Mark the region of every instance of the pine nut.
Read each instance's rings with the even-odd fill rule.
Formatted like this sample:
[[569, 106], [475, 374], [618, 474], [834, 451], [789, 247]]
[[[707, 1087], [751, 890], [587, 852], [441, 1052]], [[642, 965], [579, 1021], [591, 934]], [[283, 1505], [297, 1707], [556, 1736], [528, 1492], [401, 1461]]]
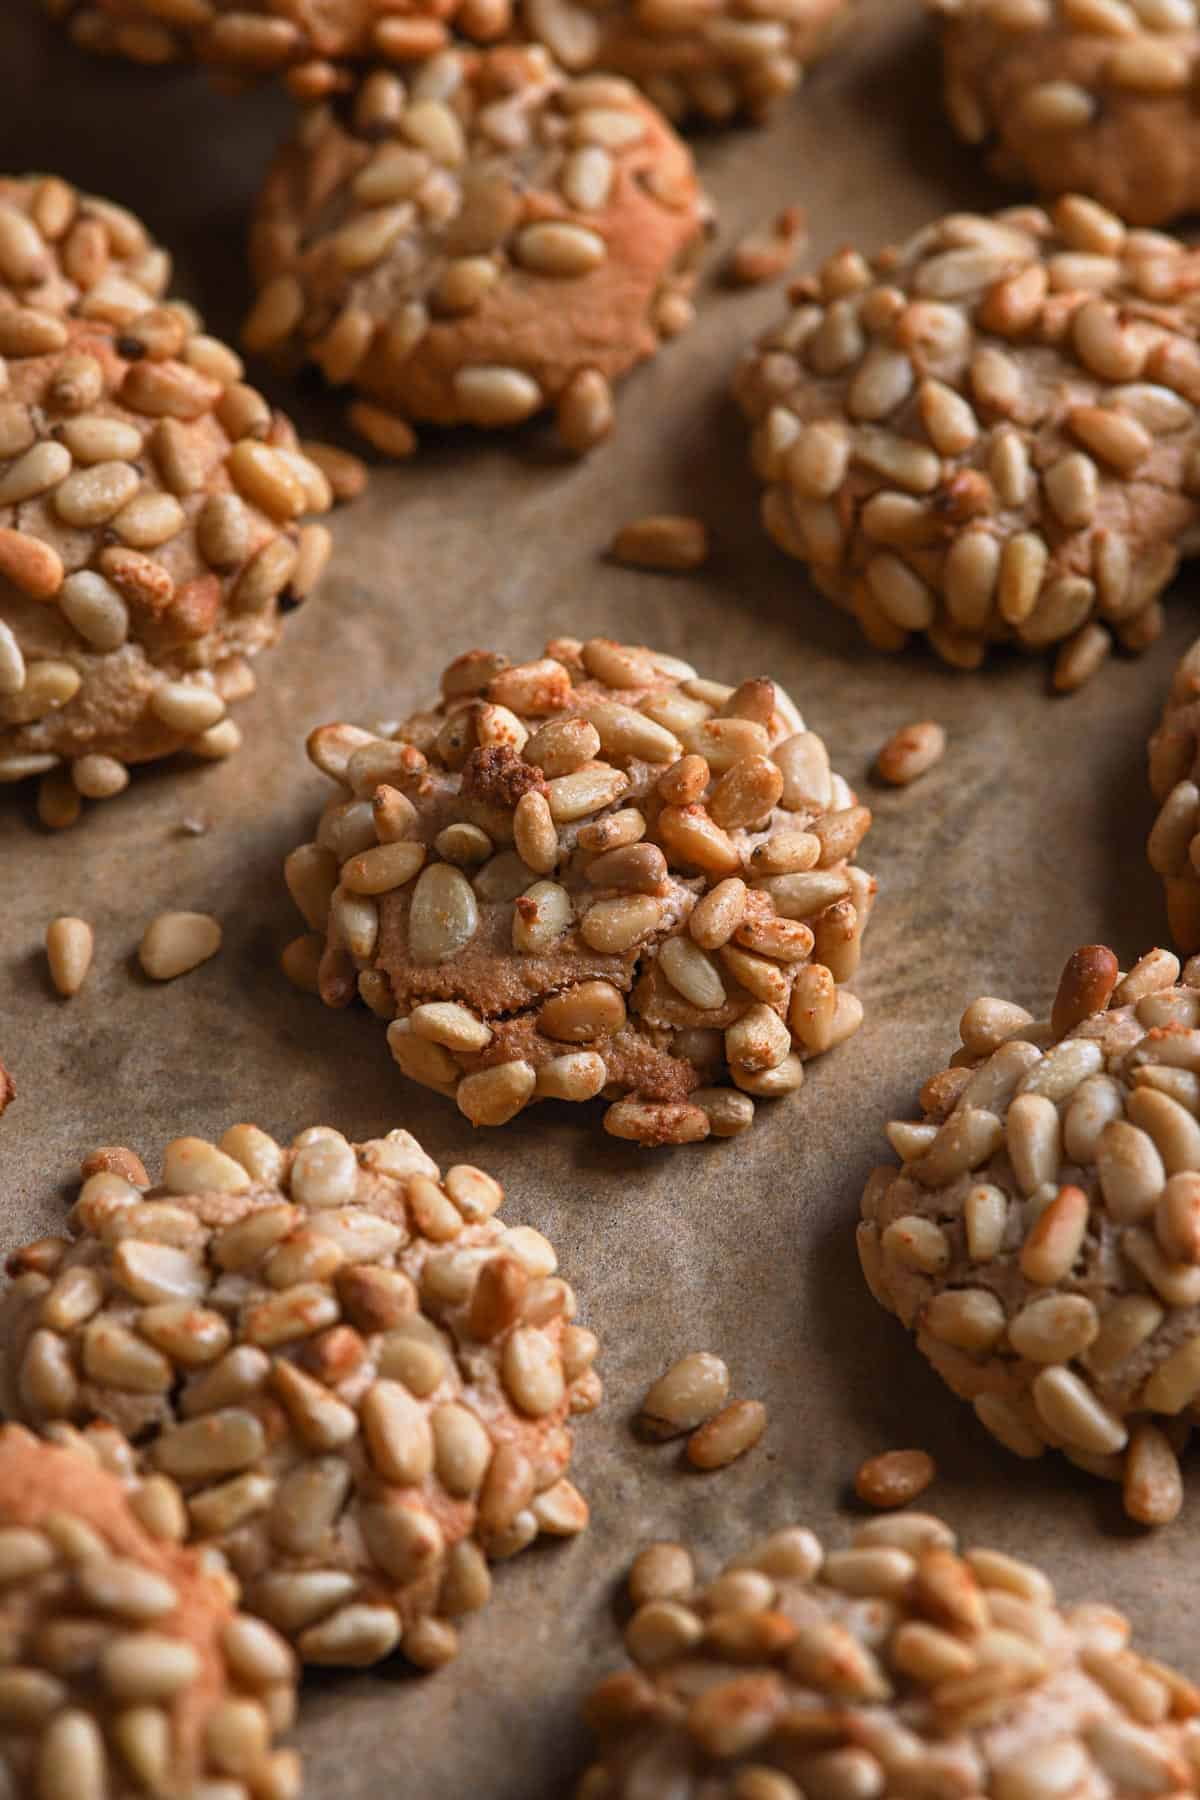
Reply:
[[147, 928], [139, 946], [139, 960], [145, 973], [154, 980], [166, 981], [187, 973], [215, 954], [221, 946], [222, 931], [216, 920], [205, 914], [181, 912], [160, 914]]
[[64, 916], [53, 920], [46, 931], [46, 947], [51, 977], [57, 993], [68, 998], [79, 992], [90, 969], [94, 947], [94, 933], [85, 920]]
[[734, 1401], [724, 1408], [692, 1434], [688, 1441], [686, 1455], [693, 1467], [704, 1470], [723, 1468], [744, 1454], [758, 1442], [766, 1428], [767, 1416], [765, 1407], [757, 1401]]

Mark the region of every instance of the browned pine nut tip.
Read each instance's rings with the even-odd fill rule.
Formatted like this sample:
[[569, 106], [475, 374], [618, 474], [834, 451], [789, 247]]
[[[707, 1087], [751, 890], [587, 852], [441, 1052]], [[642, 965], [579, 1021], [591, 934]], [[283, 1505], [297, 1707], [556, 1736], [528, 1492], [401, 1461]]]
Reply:
[[[795, 87], [805, 65], [824, 49], [839, 0], [806, 0], [802, 5], [766, 0], [749, 20], [724, 0], [698, 18], [663, 13], [651, 22], [639, 16], [628, 0], [610, 0], [589, 9], [556, 5], [519, 19], [511, 0], [456, 0], [437, 16], [399, 13], [394, 0], [323, 0], [318, 15], [292, 5], [284, 17], [278, 0], [242, 0], [234, 10], [208, 0], [42, 0], [54, 18], [67, 21], [74, 40], [88, 51], [119, 55], [156, 67], [181, 60], [199, 60], [242, 84], [281, 70], [294, 98], [310, 104], [343, 92], [350, 77], [344, 63], [397, 64], [435, 62], [440, 76], [416, 83], [419, 98], [440, 98], [445, 90], [441, 67], [452, 38], [491, 44], [519, 32], [541, 43], [557, 62], [579, 73], [604, 70], [589, 81], [590, 104], [602, 111], [628, 87], [617, 75], [640, 83], [671, 118], [697, 117], [725, 126], [735, 114], [758, 120]], [[364, 116], [386, 124], [395, 112], [378, 66], [363, 103]], [[498, 143], [509, 145], [515, 126], [506, 118], [495, 126]]]
[[111, 1424], [86, 1434], [51, 1426], [56, 1443], [40, 1441], [18, 1425], [0, 1429], [0, 1558], [4, 1577], [0, 1616], [10, 1654], [0, 1675], [0, 1748], [14, 1793], [37, 1795], [40, 1800], [99, 1800], [99, 1796], [131, 1793], [130, 1768], [141, 1791], [224, 1792], [232, 1772], [253, 1772], [254, 1792], [280, 1800], [295, 1800], [301, 1788], [297, 1752], [274, 1748], [275, 1734], [289, 1725], [296, 1704], [296, 1658], [284, 1640], [267, 1625], [234, 1609], [234, 1583], [177, 1542], [187, 1526], [181, 1500], [172, 1505], [152, 1481], [137, 1481], [133, 1448]]
[[688, 150], [661, 114], [625, 80], [565, 75], [540, 46], [527, 43], [473, 52], [458, 45], [397, 72], [375, 68], [336, 110], [321, 104], [308, 112], [269, 173], [253, 227], [252, 261], [260, 292], [243, 332], [247, 349], [314, 363], [331, 384], [355, 390], [347, 421], [384, 456], [408, 456], [415, 448], [414, 423], [510, 429], [552, 411], [566, 446], [578, 454], [603, 440], [612, 429], [614, 384], [685, 322], [710, 215]]
[[1044, 8], [1023, 8], [1014, 0], [968, 0], [964, 6], [937, 4], [942, 26], [945, 107], [956, 130], [972, 145], [986, 146], [992, 168], [1052, 196], [1076, 188], [1068, 202], [1088, 251], [1105, 256], [1114, 248], [1108, 207], [1134, 226], [1158, 225], [1196, 210], [1200, 192], [1191, 164], [1195, 138], [1185, 99], [1195, 67], [1196, 8], [1190, 0], [1160, 16], [1132, 11], [1120, 35], [1098, 59], [1087, 56], [1088, 41], [1103, 30], [1100, 14], [1066, 0], [1051, 0]]
[[724, 1405], [729, 1389], [729, 1371], [723, 1360], [709, 1352], [693, 1352], [676, 1361], [651, 1387], [644, 1398], [637, 1422], [642, 1435], [657, 1439], [670, 1438], [690, 1431], [712, 1417]]
[[904, 1166], [875, 1169], [864, 1190], [858, 1240], [863, 1271], [875, 1297], [915, 1332], [920, 1346], [997, 1440], [1023, 1458], [1036, 1458], [1053, 1446], [1086, 1470], [1122, 1485], [1130, 1516], [1144, 1523], [1166, 1523], [1182, 1502], [1179, 1462], [1190, 1434], [1190, 1410], [1200, 1394], [1200, 1338], [1194, 1321], [1200, 1301], [1200, 958], [1182, 972], [1174, 954], [1154, 948], [1121, 975], [1109, 949], [1086, 945], [1068, 961], [1051, 1022], [991, 999], [977, 1000], [964, 1012], [951, 1083], [925, 1083], [926, 1118], [889, 1124], [888, 1135]]
[[652, 515], [628, 523], [617, 532], [612, 542], [610, 553], [615, 560], [633, 567], [670, 571], [691, 571], [703, 566], [709, 555], [708, 532], [702, 521], [694, 517], [678, 515]]
[[1117, 958], [1107, 946], [1089, 945], [1074, 951], [1063, 968], [1051, 1016], [1051, 1028], [1055, 1037], [1063, 1037], [1093, 1014], [1104, 1011], [1119, 977]]
[[941, 760], [946, 748], [946, 732], [936, 721], [921, 721], [901, 727], [878, 752], [877, 768], [881, 777], [891, 785], [907, 785], [921, 776]]
[[879, 1454], [864, 1461], [857, 1470], [854, 1481], [855, 1494], [866, 1504], [883, 1510], [905, 1506], [925, 1490], [935, 1478], [936, 1467], [932, 1458], [923, 1450], [897, 1450]]
[[51, 830], [73, 825], [87, 801], [111, 798], [128, 786], [130, 766], [184, 749], [207, 761], [229, 756], [241, 741], [227, 708], [255, 687], [249, 659], [276, 639], [281, 605], [302, 600], [317, 586], [332, 545], [326, 529], [304, 518], [327, 511], [333, 497], [325, 474], [300, 451], [291, 424], [244, 381], [240, 358], [205, 332], [191, 307], [166, 299], [170, 260], [132, 215], [50, 176], [0, 179], [0, 773], [0, 785], [37, 778], [37, 817]]
[[105, 1172], [118, 1175], [133, 1186], [147, 1188], [151, 1185], [149, 1176], [140, 1158], [136, 1153], [124, 1146], [99, 1146], [84, 1158], [80, 1166], [80, 1178], [85, 1182], [94, 1174]]
[[871, 1519], [854, 1531], [849, 1547], [825, 1546], [804, 1526], [785, 1527], [746, 1548], [713, 1577], [698, 1577], [682, 1546], [652, 1546], [639, 1557], [629, 1578], [632, 1609], [624, 1633], [628, 1664], [600, 1680], [584, 1702], [584, 1716], [597, 1741], [596, 1759], [576, 1790], [577, 1800], [636, 1800], [643, 1795], [705, 1796], [705, 1800], [800, 1800], [816, 1786], [840, 1799], [891, 1791], [899, 1758], [908, 1783], [1000, 1800], [1017, 1793], [1046, 1799], [1068, 1772], [1084, 1787], [1119, 1795], [1198, 1792], [1194, 1716], [1200, 1708], [1200, 1691], [1184, 1676], [1130, 1644], [1130, 1622], [1108, 1604], [1062, 1605], [1042, 1570], [998, 1549], [959, 1547], [954, 1532], [934, 1515], [910, 1511]]
[[378, 732], [335, 721], [309, 733], [308, 756], [335, 786], [310, 839], [287, 856], [284, 879], [308, 930], [283, 953], [288, 977], [337, 1008], [359, 999], [386, 1024], [389, 1049], [404, 1076], [452, 1099], [473, 1126], [501, 1126], [534, 1102], [609, 1100], [603, 1123], [610, 1135], [651, 1147], [737, 1136], [751, 1124], [757, 1102], [797, 1092], [809, 1062], [847, 1039], [861, 1024], [862, 1006], [844, 987], [856, 973], [877, 884], [854, 860], [872, 820], [787, 695], [766, 675], [727, 685], [647, 646], [560, 637], [536, 659], [514, 664], [496, 650], [470, 649], [444, 670], [439, 704]]
[[405, 1131], [354, 1146], [332, 1127], [310, 1127], [286, 1146], [244, 1121], [218, 1142], [181, 1136], [166, 1146], [161, 1181], [151, 1187], [129, 1151], [96, 1153], [64, 1233], [15, 1250], [0, 1311], [4, 1392], [29, 1424], [112, 1459], [115, 1443], [134, 1506], [221, 1552], [244, 1587], [245, 1604], [292, 1640], [305, 1661], [360, 1667], [399, 1651], [420, 1668], [435, 1668], [456, 1654], [460, 1619], [488, 1601], [491, 1564], [543, 1537], [573, 1536], [587, 1526], [588, 1505], [569, 1478], [573, 1420], [600, 1400], [596, 1337], [577, 1320], [577, 1300], [544, 1236], [501, 1217], [502, 1189], [483, 1169], [458, 1163], [443, 1174]]
[[46, 949], [50, 975], [56, 991], [63, 997], [73, 996], [81, 989], [90, 969], [94, 950], [94, 935], [92, 927], [84, 920], [70, 916], [61, 916], [51, 921], [46, 932]]
[[759, 1441], [767, 1426], [767, 1411], [762, 1403], [752, 1400], [735, 1400], [702, 1424], [689, 1438], [686, 1449], [687, 1460], [697, 1469], [708, 1471], [723, 1468], [743, 1455]]
[[726, 269], [726, 279], [734, 286], [753, 286], [779, 279], [793, 264], [803, 249], [807, 238], [807, 219], [804, 210], [797, 206], [790, 206], [777, 215], [768, 227], [749, 233], [733, 247]]
[[[1197, 515], [1195, 436], [1196, 365], [1190, 250], [1171, 238], [1129, 231], [1116, 215], [1071, 195], [1046, 212], [1032, 206], [991, 215], [952, 214], [871, 259], [848, 247], [790, 288], [791, 309], [741, 361], [734, 389], [753, 426], [752, 461], [767, 487], [761, 515], [769, 535], [785, 553], [808, 564], [821, 591], [856, 617], [867, 640], [880, 651], [897, 652], [920, 635], [951, 668], [976, 670], [995, 643], [1057, 653], [1056, 686], [1073, 689], [1099, 667], [1113, 639], [1130, 652], [1146, 648], [1163, 628], [1159, 599], [1172, 577]], [[1150, 456], [1165, 446], [1168, 473], [1153, 511], [1130, 506]], [[1162, 337], [1144, 344], [1135, 321], [1152, 306]]]
[[157, 981], [168, 981], [189, 972], [217, 953], [222, 943], [222, 929], [217, 920], [207, 914], [192, 912], [166, 912], [155, 918], [145, 929], [138, 952], [139, 960], [146, 975]]

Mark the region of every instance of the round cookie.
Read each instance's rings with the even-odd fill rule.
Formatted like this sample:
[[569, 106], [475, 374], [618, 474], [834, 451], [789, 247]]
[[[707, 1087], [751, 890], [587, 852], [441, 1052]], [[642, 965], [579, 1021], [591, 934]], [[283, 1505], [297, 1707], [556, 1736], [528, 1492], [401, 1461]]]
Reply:
[[611, 1100], [603, 1123], [613, 1135], [656, 1146], [737, 1134], [753, 1120], [754, 1100], [797, 1090], [807, 1062], [857, 1030], [863, 1008], [841, 984], [853, 975], [877, 884], [852, 861], [871, 820], [785, 694], [765, 677], [731, 687], [701, 678], [679, 659], [602, 639], [552, 639], [540, 660], [514, 665], [498, 652], [472, 650], [445, 669], [439, 706], [400, 725], [389, 740], [341, 723], [318, 728], [307, 741], [311, 760], [338, 783], [312, 841], [290, 855], [285, 876], [315, 938], [299, 941], [325, 1003], [344, 1007], [358, 994], [388, 1023], [388, 1045], [404, 1074], [449, 1096], [475, 1125], [503, 1125], [534, 1099]]
[[171, 265], [167, 252], [153, 241], [140, 221], [122, 206], [80, 191], [57, 176], [30, 175], [21, 177], [0, 175], [0, 306], [33, 307], [119, 325], [163, 299], [170, 281]]
[[783, 550], [807, 563], [821, 593], [855, 615], [873, 646], [893, 652], [921, 633], [946, 662], [973, 670], [995, 642], [1035, 651], [1059, 645], [1054, 685], [1075, 688], [1095, 670], [1116, 638], [1126, 650], [1141, 650], [1162, 628], [1157, 598], [1170, 580], [1197, 521], [1200, 356], [1195, 339], [1195, 255], [1171, 238], [1130, 230], [1090, 201], [1071, 195], [1047, 213], [1029, 206], [989, 216], [950, 214], [870, 261], [848, 248], [792, 289], [793, 309], [742, 362], [734, 385], [754, 428], [753, 462], [768, 486], [763, 505], [764, 526]]
[[1130, 1623], [1109, 1604], [1058, 1605], [1051, 1581], [1039, 1568], [993, 1549], [958, 1549], [954, 1533], [933, 1515], [904, 1513], [860, 1525], [849, 1548], [826, 1550], [809, 1529], [784, 1528], [738, 1557], [707, 1585], [698, 1584], [689, 1554], [679, 1545], [654, 1545], [640, 1555], [629, 1578], [633, 1606], [624, 1639], [632, 1664], [605, 1678], [583, 1708], [601, 1752], [576, 1789], [576, 1800], [640, 1800], [644, 1794], [690, 1800], [797, 1800], [805, 1795], [962, 1794], [1006, 1800], [1066, 1793], [1131, 1800], [1137, 1795], [1194, 1794], [1200, 1784], [1200, 1690], [1179, 1673], [1129, 1647]]
[[247, 348], [316, 362], [332, 384], [353, 386], [361, 397], [350, 421], [384, 452], [406, 454], [413, 446], [409, 420], [443, 425], [512, 426], [553, 407], [564, 442], [581, 452], [612, 429], [612, 383], [691, 319], [689, 295], [709, 216], [689, 152], [660, 115], [628, 83], [605, 76], [570, 80], [537, 48], [451, 51], [399, 74], [377, 71], [346, 102], [312, 109], [277, 159], [263, 192], [252, 233], [252, 262], [261, 293], [244, 332]]
[[1082, 1467], [1123, 1484], [1126, 1509], [1144, 1524], [1166, 1523], [1183, 1499], [1177, 1460], [1200, 1406], [1200, 965], [1189, 963], [1182, 977], [1174, 955], [1153, 949], [1122, 977], [1110, 949], [1088, 945], [1069, 958], [1047, 1023], [997, 999], [977, 999], [962, 1016], [963, 1048], [921, 1088], [922, 1121], [889, 1125], [888, 1136], [904, 1167], [875, 1169], [864, 1192], [858, 1239], [862, 1267], [876, 1299], [915, 1333], [919, 1348], [995, 1437], [1023, 1458], [1057, 1446]]
[[[248, 659], [278, 637], [280, 613], [312, 591], [330, 552], [329, 532], [302, 519], [331, 505], [329, 482], [299, 449], [291, 423], [242, 380], [242, 363], [232, 351], [200, 331], [189, 308], [155, 301], [126, 277], [103, 276], [74, 303], [61, 285], [62, 312], [26, 304], [0, 305], [0, 754], [0, 783], [42, 776], [41, 814], [47, 825], [72, 824], [84, 797], [105, 798], [128, 785], [128, 766], [187, 748], [205, 758], [225, 757], [241, 742], [227, 705], [254, 690]], [[66, 260], [49, 257], [52, 274]]]
[[1161, 721], [1149, 744], [1150, 787], [1161, 808], [1147, 843], [1150, 866], [1163, 878], [1172, 937], [1187, 955], [1200, 950], [1200, 811], [1200, 666], [1200, 643], [1196, 643], [1183, 657], [1173, 677]]
[[18, 1249], [3, 1306], [7, 1409], [34, 1425], [115, 1426], [135, 1443], [141, 1469], [180, 1496], [191, 1540], [220, 1550], [243, 1585], [245, 1604], [292, 1638], [305, 1661], [363, 1666], [399, 1650], [420, 1667], [439, 1667], [458, 1649], [455, 1620], [486, 1604], [490, 1560], [513, 1555], [541, 1535], [574, 1535], [587, 1525], [587, 1503], [566, 1477], [573, 1447], [568, 1418], [597, 1404], [601, 1384], [592, 1369], [596, 1340], [574, 1323], [575, 1300], [548, 1242], [499, 1218], [500, 1184], [467, 1164], [450, 1168], [443, 1182], [435, 1165], [406, 1131], [354, 1147], [328, 1128], [305, 1130], [288, 1149], [248, 1124], [232, 1127], [218, 1146], [193, 1137], [167, 1147], [163, 1183], [146, 1191], [116, 1172], [112, 1153], [83, 1183], [68, 1235]]
[[776, 100], [794, 89], [806, 65], [821, 52], [843, 0], [720, 0], [687, 12], [668, 4], [637, 6], [633, 0], [497, 0], [425, 0], [398, 10], [392, 0], [192, 0], [186, 9], [157, 0], [43, 0], [54, 16], [68, 20], [73, 38], [84, 47], [156, 65], [194, 57], [243, 80], [284, 68], [296, 96], [313, 99], [344, 87], [350, 78], [340, 60], [392, 63], [433, 56], [456, 38], [487, 44], [506, 37], [543, 46], [573, 75], [595, 70], [630, 77], [674, 120], [693, 115], [722, 123], [739, 113], [760, 120]]
[[131, 1800], [150, 1793], [254, 1795], [262, 1800], [292, 1800], [300, 1793], [300, 1764], [295, 1752], [272, 1749], [273, 1735], [290, 1724], [295, 1705], [296, 1661], [287, 1644], [264, 1624], [236, 1611], [229, 1578], [145, 1523], [155, 1511], [130, 1499], [120, 1476], [80, 1451], [42, 1442], [17, 1425], [0, 1429], [0, 1547], [4, 1577], [0, 1608], [5, 1657], [0, 1673], [0, 1777], [6, 1793], [48, 1800]]
[[1191, 93], [1200, 55], [1200, 30], [1192, 0], [932, 0], [930, 9], [942, 19], [945, 102], [953, 125], [968, 142], [988, 148], [992, 172], [1052, 196], [1073, 190], [1090, 195], [1135, 225], [1152, 227], [1200, 207], [1200, 180], [1195, 172], [1200, 145]]

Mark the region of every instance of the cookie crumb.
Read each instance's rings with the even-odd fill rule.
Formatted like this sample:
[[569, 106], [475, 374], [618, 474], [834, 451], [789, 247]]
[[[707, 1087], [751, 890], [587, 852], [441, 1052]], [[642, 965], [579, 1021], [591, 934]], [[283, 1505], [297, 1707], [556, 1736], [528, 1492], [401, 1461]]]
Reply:
[[735, 287], [756, 286], [776, 280], [788, 272], [807, 242], [807, 215], [799, 206], [789, 206], [779, 213], [769, 226], [746, 234], [734, 247], [726, 264], [725, 277], [728, 284]]
[[946, 732], [940, 724], [928, 720], [909, 724], [899, 729], [877, 754], [877, 772], [889, 784], [897, 786], [908, 785], [932, 768], [943, 756], [946, 746]]
[[930, 1486], [937, 1472], [933, 1458], [919, 1448], [885, 1452], [864, 1461], [856, 1472], [854, 1486], [858, 1498], [870, 1506], [881, 1509], [890, 1509], [905, 1506]]
[[52, 921], [46, 930], [46, 950], [51, 978], [58, 995], [71, 998], [81, 989], [90, 969], [94, 951], [94, 931], [85, 920], [71, 916], [59, 916]]
[[612, 541], [610, 553], [615, 560], [628, 566], [655, 570], [690, 571], [701, 568], [709, 557], [708, 531], [700, 519], [686, 515], [650, 515], [622, 526]]
[[686, 1449], [687, 1460], [697, 1469], [709, 1471], [725, 1467], [742, 1456], [758, 1442], [766, 1429], [767, 1411], [763, 1403], [753, 1400], [735, 1400], [710, 1419], [690, 1436]]

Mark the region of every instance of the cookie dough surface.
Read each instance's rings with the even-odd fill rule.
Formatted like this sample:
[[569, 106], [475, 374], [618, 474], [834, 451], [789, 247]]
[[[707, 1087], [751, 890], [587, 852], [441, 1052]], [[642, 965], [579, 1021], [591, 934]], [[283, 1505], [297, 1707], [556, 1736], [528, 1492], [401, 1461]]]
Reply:
[[583, 450], [611, 428], [611, 384], [690, 319], [688, 297], [709, 216], [689, 153], [666, 122], [628, 83], [609, 77], [566, 79], [539, 48], [448, 52], [399, 76], [379, 70], [346, 100], [310, 111], [268, 178], [252, 233], [252, 262], [262, 293], [244, 333], [248, 347], [318, 364], [330, 383], [351, 385], [364, 399], [350, 419], [383, 449], [412, 447], [407, 421], [505, 427], [554, 407], [565, 441]]
[[990, 216], [952, 214], [872, 259], [846, 249], [792, 289], [792, 311], [743, 359], [735, 390], [754, 427], [753, 459], [766, 484], [763, 523], [780, 548], [806, 563], [819, 590], [853, 615], [875, 647], [895, 652], [919, 634], [952, 666], [975, 669], [993, 643], [1037, 651], [1059, 645], [1055, 684], [1078, 686], [1112, 646], [1142, 649], [1162, 627], [1157, 601], [1195, 532], [1200, 359], [1193, 336], [1195, 256], [1173, 238], [1132, 230], [1089, 200], [1072, 195], [1047, 212], [1024, 206]]
[[987, 149], [992, 170], [1002, 178], [1032, 185], [1049, 196], [1073, 191], [1091, 195], [1134, 225], [1154, 226], [1195, 211], [1200, 201], [1200, 178], [1195, 174], [1200, 140], [1192, 98], [1200, 41], [1194, 0], [1169, 0], [1169, 4], [1127, 5], [1124, 0], [931, 0], [942, 27], [945, 102], [953, 125], [967, 141]]
[[[63, 1447], [40, 1441], [18, 1425], [0, 1429], [0, 1542], [5, 1566], [0, 1618], [6, 1652], [0, 1675], [0, 1772], [10, 1793], [48, 1800], [132, 1800], [149, 1792], [188, 1794], [231, 1791], [291, 1800], [301, 1792], [298, 1758], [271, 1746], [275, 1733], [290, 1724], [295, 1702], [296, 1661], [287, 1644], [268, 1627], [236, 1611], [228, 1577], [207, 1569], [203, 1559], [145, 1525], [158, 1517], [153, 1494], [131, 1499], [121, 1475], [102, 1465], [91, 1445]], [[113, 1432], [105, 1448], [120, 1463], [129, 1451]], [[249, 1785], [225, 1790], [235, 1777]]]
[[1154, 949], [1122, 977], [1111, 950], [1089, 945], [1068, 960], [1050, 1021], [1040, 1022], [1001, 1001], [980, 998], [962, 1016], [963, 1049], [921, 1089], [922, 1121], [892, 1123], [887, 1132], [904, 1166], [875, 1170], [863, 1196], [858, 1251], [874, 1296], [914, 1333], [920, 1349], [999, 1441], [1026, 1458], [1059, 1447], [1082, 1466], [1124, 1484], [1126, 1508], [1146, 1523], [1167, 1522], [1183, 1499], [1175, 1454], [1185, 1446], [1200, 1394], [1200, 968]]
[[613, 1134], [649, 1144], [689, 1142], [746, 1128], [759, 1098], [795, 1091], [807, 1061], [857, 1030], [863, 1009], [841, 984], [854, 974], [876, 884], [853, 861], [871, 819], [777, 684], [763, 677], [733, 687], [704, 679], [679, 659], [602, 639], [555, 639], [538, 661], [513, 665], [499, 652], [468, 651], [444, 671], [442, 704], [383, 739], [344, 724], [319, 728], [308, 740], [311, 759], [340, 784], [311, 842], [288, 857], [287, 882], [311, 929], [325, 934], [318, 989], [328, 1005], [347, 1005], [357, 993], [388, 1023], [388, 1043], [404, 1074], [450, 1096], [474, 1124], [502, 1125], [535, 1098], [610, 1099], [604, 1125]]
[[[0, 313], [0, 349], [6, 372], [0, 399], [0, 783], [37, 775], [97, 799], [125, 787], [129, 766], [187, 748], [207, 757], [227, 756], [241, 740], [226, 705], [254, 689], [248, 658], [277, 638], [281, 610], [308, 595], [330, 551], [329, 532], [303, 518], [327, 510], [332, 498], [326, 477], [299, 451], [291, 423], [242, 380], [241, 359], [202, 331], [189, 308], [163, 302], [99, 260], [95, 282], [77, 290], [60, 283], [60, 306], [47, 308], [42, 287], [25, 288]], [[65, 249], [30, 264], [53, 284], [65, 268], [83, 274]], [[99, 221], [117, 249], [103, 210], [74, 228]], [[24, 188], [35, 215], [39, 185]]]
[[285, 1149], [254, 1127], [239, 1125], [215, 1145], [189, 1137], [167, 1146], [162, 1186], [143, 1189], [107, 1166], [84, 1181], [67, 1236], [15, 1252], [3, 1306], [7, 1408], [35, 1426], [115, 1427], [132, 1440], [140, 1474], [164, 1479], [193, 1542], [220, 1550], [242, 1584], [245, 1604], [292, 1638], [305, 1661], [362, 1666], [400, 1650], [418, 1666], [437, 1667], [456, 1654], [458, 1620], [488, 1601], [490, 1561], [513, 1555], [541, 1535], [568, 1536], [585, 1528], [588, 1506], [566, 1476], [572, 1453], [571, 1415], [592, 1409], [600, 1396], [593, 1335], [574, 1324], [575, 1298], [546, 1239], [497, 1216], [503, 1190], [481, 1170], [458, 1164], [444, 1176], [405, 1131], [353, 1147], [337, 1131], [314, 1127]]
[[624, 1634], [631, 1665], [600, 1681], [583, 1708], [600, 1744], [600, 1756], [576, 1788], [576, 1800], [638, 1800], [650, 1794], [690, 1800], [799, 1800], [807, 1794], [928, 1793], [1007, 1796], [1065, 1791], [1094, 1797], [1195, 1792], [1198, 1782], [1200, 1692], [1183, 1676], [1131, 1648], [1129, 1621], [1105, 1603], [1061, 1606], [1049, 1577], [1033, 1565], [989, 1549], [959, 1549], [952, 1529], [931, 1515], [911, 1512], [861, 1525], [848, 1548], [825, 1548], [807, 1528], [789, 1527], [745, 1551], [708, 1583], [697, 1580], [690, 1556], [679, 1546], [655, 1545], [639, 1556], [629, 1581], [635, 1605]]

